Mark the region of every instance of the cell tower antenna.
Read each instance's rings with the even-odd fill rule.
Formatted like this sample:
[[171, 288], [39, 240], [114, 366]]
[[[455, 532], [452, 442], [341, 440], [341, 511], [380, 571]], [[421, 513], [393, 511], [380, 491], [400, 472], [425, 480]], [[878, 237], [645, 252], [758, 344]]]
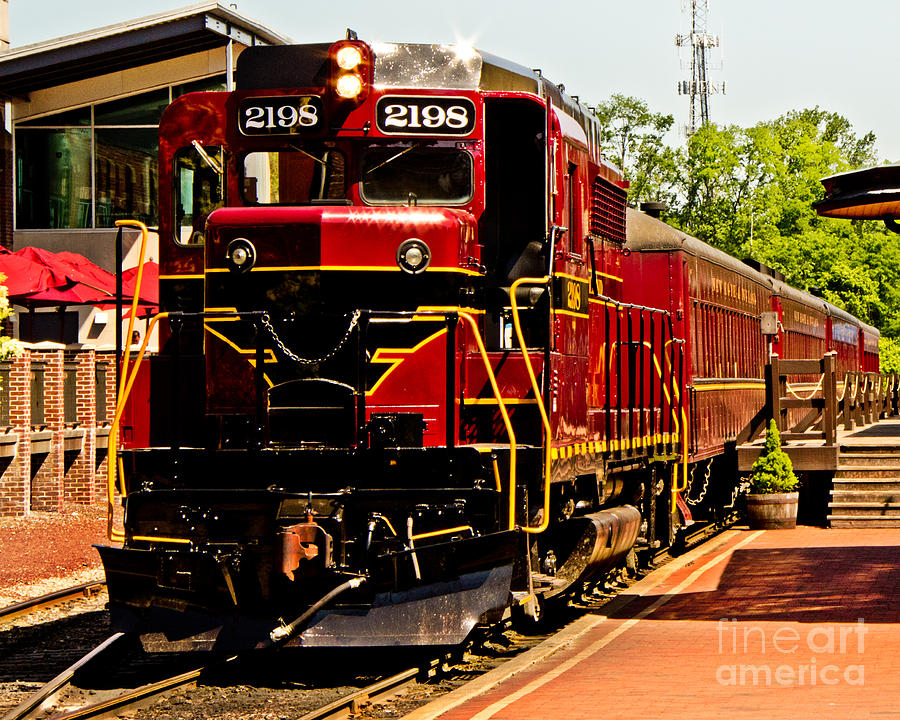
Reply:
[[719, 36], [707, 33], [707, 18], [709, 11], [709, 0], [682, 0], [682, 12], [690, 11], [691, 20], [689, 33], [676, 35], [676, 45], [680, 48], [690, 48], [691, 52], [690, 65], [691, 79], [679, 81], [677, 88], [679, 95], [686, 95], [690, 97], [689, 121], [684, 132], [689, 136], [701, 126], [709, 122], [709, 106], [708, 99], [710, 94], [725, 94], [726, 86], [724, 81], [716, 82], [709, 80], [709, 56], [711, 49], [719, 47]]

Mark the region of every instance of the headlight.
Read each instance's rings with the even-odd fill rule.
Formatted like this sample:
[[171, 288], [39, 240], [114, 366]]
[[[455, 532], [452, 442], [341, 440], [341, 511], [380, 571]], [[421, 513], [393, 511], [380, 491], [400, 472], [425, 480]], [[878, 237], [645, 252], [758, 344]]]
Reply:
[[337, 80], [335, 89], [338, 96], [347, 99], [353, 99], [361, 94], [363, 87], [362, 79], [357, 75], [353, 73], [348, 73], [340, 76]]
[[229, 243], [226, 253], [226, 263], [230, 271], [236, 273], [241, 273], [249, 271], [255, 265], [256, 259], [256, 251], [254, 246], [249, 240], [242, 238], [237, 238]]
[[418, 274], [424, 272], [429, 265], [431, 257], [431, 252], [428, 246], [424, 241], [414, 238], [403, 241], [398, 248], [396, 255], [396, 259], [398, 264], [403, 271], [412, 274]]
[[352, 70], [359, 66], [363, 60], [361, 51], [355, 46], [349, 45], [341, 48], [337, 53], [335, 57], [336, 64], [343, 70]]

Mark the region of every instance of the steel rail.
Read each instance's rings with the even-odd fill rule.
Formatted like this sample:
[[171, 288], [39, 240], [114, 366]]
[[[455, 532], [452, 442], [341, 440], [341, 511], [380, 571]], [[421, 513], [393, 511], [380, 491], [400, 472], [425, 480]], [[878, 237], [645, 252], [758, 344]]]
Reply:
[[63, 688], [70, 682], [77, 671], [81, 669], [126, 635], [120, 632], [113, 635], [43, 686], [24, 701], [3, 716], [2, 720], [20, 720], [25, 717], [40, 704], [49, 697]]
[[[111, 712], [185, 685], [194, 681], [210, 668], [210, 665], [205, 665], [196, 669], [149, 684], [94, 704], [89, 705], [70, 711], [54, 715], [48, 720], [74, 720], [93, 717]], [[215, 664], [224, 664], [233, 660], [238, 656], [235, 656]]]
[[322, 720], [342, 712], [348, 708], [355, 710], [363, 702], [371, 701], [389, 696], [412, 682], [421, 671], [417, 668], [411, 668], [395, 675], [360, 689], [338, 699], [322, 707], [302, 715], [298, 720]]
[[[82, 720], [103, 715], [129, 707], [153, 697], [194, 682], [204, 673], [216, 665], [223, 665], [238, 658], [234, 656], [213, 664], [208, 665], [153, 683], [149, 684], [90, 705], [51, 716], [48, 720]], [[389, 696], [414, 680], [420, 672], [418, 668], [411, 668], [402, 672], [350, 693], [302, 716], [299, 720], [321, 720], [332, 717], [349, 709], [353, 711], [362, 703]], [[29, 711], [38, 704], [40, 700], [31, 704], [25, 713], [9, 718], [9, 720], [18, 720], [25, 717]]]
[[5, 622], [30, 613], [43, 608], [53, 606], [74, 598], [78, 596], [89, 597], [99, 592], [105, 585], [105, 581], [92, 581], [19, 602], [0, 609], [0, 622]]

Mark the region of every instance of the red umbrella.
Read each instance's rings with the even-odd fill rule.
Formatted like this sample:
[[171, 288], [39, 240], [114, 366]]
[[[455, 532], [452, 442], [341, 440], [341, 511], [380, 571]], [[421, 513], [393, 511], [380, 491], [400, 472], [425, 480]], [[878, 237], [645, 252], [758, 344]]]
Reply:
[[[159, 265], [151, 260], [144, 263], [139, 298], [139, 315], [154, 315], [158, 312], [159, 296]], [[123, 295], [125, 304], [123, 317], [127, 317], [130, 310], [130, 301], [134, 296], [138, 267], [133, 267], [123, 271]], [[115, 304], [97, 304], [101, 310], [115, 309]]]
[[47, 268], [52, 274], [54, 281], [51, 287], [31, 294], [20, 299], [27, 304], [91, 304], [115, 298], [115, 276], [96, 265], [82, 255], [65, 251], [56, 253], [41, 248], [27, 247], [14, 254]]
[[3, 284], [8, 288], [8, 294], [11, 299], [43, 291], [57, 284], [61, 279], [43, 264], [11, 252], [4, 248], [0, 248], [0, 271], [7, 277]]
[[[157, 263], [152, 261], [148, 261], [144, 263], [139, 297], [142, 303], [146, 302], [150, 304], [158, 305], [159, 299], [159, 267]], [[135, 267], [123, 271], [123, 293], [131, 297], [134, 295], [138, 269], [139, 268]]]

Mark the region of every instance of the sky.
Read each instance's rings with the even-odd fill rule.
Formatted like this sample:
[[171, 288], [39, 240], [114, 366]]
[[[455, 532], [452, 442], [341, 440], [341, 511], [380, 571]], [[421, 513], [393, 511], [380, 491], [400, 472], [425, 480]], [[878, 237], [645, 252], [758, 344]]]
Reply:
[[[530, 67], [541, 68], [544, 75], [592, 105], [619, 93], [644, 99], [653, 111], [673, 114], [678, 128], [688, 122], [688, 98], [676, 94], [677, 81], [691, 77], [687, 53], [680, 59], [674, 36], [689, 29], [689, 14], [681, 9], [683, 0], [477, 0], [380, 2], [369, 0], [235, 0], [238, 11], [291, 38], [296, 43], [340, 40], [349, 26], [365, 41], [463, 42]], [[823, 0], [709, 0], [708, 32], [720, 36], [720, 49], [714, 53], [711, 79], [726, 82], [726, 94], [710, 97], [711, 121], [746, 126], [773, 119], [790, 110], [816, 106], [845, 115], [859, 135], [874, 131], [880, 160], [900, 161], [900, 122], [889, 68], [897, 68], [900, 46], [894, 37], [900, 10], [898, 0], [855, 0], [851, 3]], [[9, 0], [12, 48], [186, 6], [187, 0], [146, 0], [112, 3], [107, 0]], [[674, 132], [668, 140], [675, 145], [682, 139]]]

